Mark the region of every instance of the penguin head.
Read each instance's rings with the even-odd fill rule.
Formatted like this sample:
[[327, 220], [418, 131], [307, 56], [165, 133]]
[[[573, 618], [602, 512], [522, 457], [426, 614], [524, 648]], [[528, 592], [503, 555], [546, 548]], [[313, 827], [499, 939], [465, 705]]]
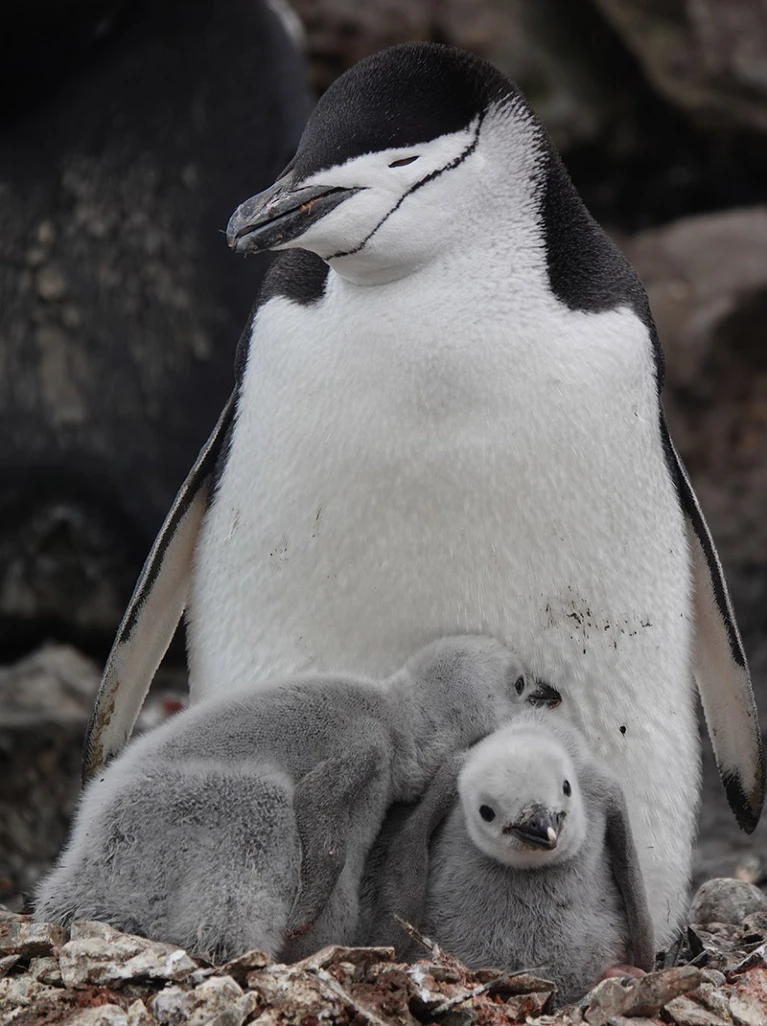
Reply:
[[543, 131], [514, 85], [493, 66], [468, 53], [436, 44], [405, 44], [384, 50], [348, 69], [323, 95], [309, 120], [294, 159], [271, 188], [244, 202], [233, 214], [226, 232], [230, 247], [242, 253], [303, 247], [326, 260], [341, 276], [361, 284], [377, 284], [398, 279], [429, 262], [449, 246], [465, 242], [467, 222], [480, 228], [495, 223], [510, 197], [493, 195], [496, 176], [515, 177], [532, 200], [535, 157]]
[[433, 724], [448, 725], [454, 735], [450, 744], [456, 748], [467, 748], [525, 709], [547, 710], [558, 707], [563, 697], [554, 687], [530, 675], [518, 655], [493, 638], [480, 635], [457, 635], [443, 638], [424, 647], [410, 659], [402, 676], [398, 675], [399, 682], [407, 695], [416, 696], [418, 708], [428, 710], [428, 717]]
[[555, 733], [536, 717], [523, 719], [497, 731], [478, 744], [469, 755], [459, 778], [458, 789], [468, 833], [479, 849], [495, 860], [518, 869], [540, 868], [566, 860], [578, 852], [586, 838], [586, 812], [578, 781], [573, 750], [560, 731]]

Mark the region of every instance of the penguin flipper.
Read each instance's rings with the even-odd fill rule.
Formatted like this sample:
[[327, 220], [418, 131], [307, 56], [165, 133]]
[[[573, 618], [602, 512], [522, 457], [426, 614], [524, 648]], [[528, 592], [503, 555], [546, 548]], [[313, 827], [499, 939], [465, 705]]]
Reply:
[[686, 520], [691, 554], [695, 620], [693, 669], [720, 775], [729, 803], [741, 828], [748, 833], [753, 832], [760, 818], [765, 794], [765, 768], [759, 718], [746, 659], [719, 557], [686, 471], [663, 422], [664, 442]]
[[292, 939], [305, 935], [326, 907], [345, 864], [355, 816], [364, 815], [365, 805], [375, 804], [380, 797], [381, 819], [385, 811], [385, 795], [370, 792], [381, 792], [385, 786], [382, 775], [388, 754], [380, 744], [360, 742], [349, 745], [345, 753], [325, 759], [299, 781], [293, 794], [293, 806], [301, 850], [301, 861], [299, 886], [285, 929], [287, 938]]
[[611, 775], [592, 764], [581, 774], [581, 782], [604, 812], [606, 828], [605, 838], [614, 877], [622, 896], [632, 951], [632, 962], [637, 967], [649, 973], [653, 970], [655, 962], [655, 941], [653, 923], [649, 908], [646, 888], [631, 828], [627, 804], [621, 787]]
[[400, 955], [407, 942], [403, 936], [403, 930], [394, 916], [418, 928], [423, 918], [428, 880], [430, 846], [433, 834], [453, 807], [458, 797], [457, 780], [465, 759], [465, 752], [460, 752], [446, 760], [435, 775], [421, 800], [389, 843], [387, 856], [381, 872], [378, 899], [366, 942], [375, 946], [392, 946]]
[[200, 527], [207, 505], [212, 472], [234, 413], [235, 393], [229, 399], [213, 431], [180, 489], [147, 558], [109, 654], [86, 733], [83, 757], [83, 778], [85, 782], [119, 752], [130, 735], [154, 675], [171, 641], [186, 604], [192, 559]]

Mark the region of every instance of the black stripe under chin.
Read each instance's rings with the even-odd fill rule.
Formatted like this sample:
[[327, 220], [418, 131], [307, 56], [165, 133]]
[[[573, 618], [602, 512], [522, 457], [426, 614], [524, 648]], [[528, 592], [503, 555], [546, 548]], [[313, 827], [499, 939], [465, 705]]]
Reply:
[[479, 118], [473, 140], [462, 153], [458, 155], [455, 159], [443, 167], [436, 170], [414, 184], [407, 192], [403, 194], [395, 205], [381, 220], [361, 243], [348, 251], [341, 251], [324, 258], [327, 261], [355, 254], [359, 252], [392, 214], [397, 210], [408, 196], [418, 189], [436, 178], [444, 172], [454, 169], [462, 163], [477, 148], [481, 126], [484, 116], [484, 112]]

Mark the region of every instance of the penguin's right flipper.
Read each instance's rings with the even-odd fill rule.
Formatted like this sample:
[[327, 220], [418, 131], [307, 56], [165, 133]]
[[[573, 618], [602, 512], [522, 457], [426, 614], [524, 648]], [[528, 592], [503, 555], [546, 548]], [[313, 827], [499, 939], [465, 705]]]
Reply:
[[755, 828], [761, 815], [765, 792], [765, 769], [760, 724], [746, 659], [719, 557], [686, 471], [669, 435], [667, 425], [662, 421], [663, 440], [687, 524], [692, 564], [693, 601], [695, 616], [694, 656], [693, 669], [720, 775], [730, 805], [741, 828], [750, 834]]
[[326, 906], [346, 861], [348, 843], [354, 817], [364, 815], [364, 804], [375, 801], [374, 791], [382, 792], [386, 786], [382, 773], [389, 757], [383, 745], [365, 741], [349, 745], [343, 755], [330, 757], [322, 762], [300, 780], [294, 791], [293, 804], [297, 830], [301, 846], [301, 862], [299, 887], [286, 926], [286, 936], [292, 939], [306, 934]]
[[390, 842], [385, 862], [381, 872], [377, 905], [367, 937], [367, 943], [377, 946], [391, 946], [401, 954], [403, 947], [403, 931], [394, 916], [418, 928], [423, 918], [428, 879], [430, 842], [434, 833], [457, 800], [457, 779], [465, 759], [465, 753], [460, 752], [446, 760], [435, 775], [421, 800]]
[[207, 507], [212, 473], [234, 414], [235, 398], [234, 392], [227, 402], [217, 424], [178, 493], [151, 550], [137, 583], [108, 658], [85, 737], [83, 776], [85, 782], [119, 752], [129, 737], [155, 672], [170, 643], [186, 604], [192, 560], [200, 526]]
[[623, 899], [632, 951], [632, 962], [637, 967], [649, 973], [653, 970], [655, 962], [655, 942], [653, 922], [649, 907], [646, 888], [630, 824], [628, 809], [623, 792], [618, 782], [610, 774], [591, 764], [581, 775], [581, 784], [600, 805], [605, 815], [606, 825], [606, 844], [610, 857], [612, 870]]

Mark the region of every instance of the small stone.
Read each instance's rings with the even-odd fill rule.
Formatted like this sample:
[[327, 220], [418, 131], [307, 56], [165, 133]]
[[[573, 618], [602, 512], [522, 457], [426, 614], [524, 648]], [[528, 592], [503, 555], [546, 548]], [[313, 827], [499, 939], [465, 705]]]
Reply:
[[187, 977], [197, 969], [197, 964], [181, 949], [171, 945], [125, 934], [103, 923], [83, 922], [73, 924], [70, 941], [61, 948], [60, 963], [63, 982], [68, 987], [80, 987], [90, 984], [108, 986], [135, 979], [156, 979], [176, 981]]
[[295, 964], [294, 968], [300, 971], [316, 971], [339, 962], [347, 962], [353, 965], [362, 967], [383, 962], [392, 962], [394, 958], [394, 949], [386, 947], [350, 947], [339, 945], [331, 945], [326, 947]]
[[701, 980], [705, 983], [711, 984], [715, 987], [723, 986], [726, 982], [726, 977], [724, 973], [714, 969], [706, 968], [701, 970]]
[[221, 1019], [221, 1026], [241, 1026], [247, 1016], [257, 1007], [257, 997], [253, 994], [244, 994], [241, 988], [230, 976], [210, 978], [190, 992], [177, 986], [167, 987], [152, 1000], [150, 1007], [155, 1018], [163, 1026], [207, 1026], [216, 1022], [219, 1016], [228, 1016]]
[[66, 280], [61, 271], [54, 267], [49, 265], [41, 268], [37, 275], [36, 284], [38, 293], [44, 301], [56, 301], [61, 299], [66, 294], [67, 288]]
[[27, 975], [8, 977], [0, 979], [0, 1012], [10, 1011], [20, 1006], [25, 1007], [40, 999], [54, 999], [61, 993], [58, 989], [38, 982]]
[[733, 1020], [741, 1026], [763, 1026], [767, 1020], [767, 1006], [753, 996], [742, 994], [735, 994], [730, 999], [730, 1010]]
[[[610, 1021], [609, 1026], [658, 1026], [658, 1020], [644, 1017], [628, 1017], [620, 1015], [613, 1017]], [[561, 1020], [559, 1020], [556, 1026], [562, 1026]]]
[[767, 939], [767, 909], [747, 916], [743, 919], [742, 926], [742, 933], [747, 936], [750, 935], [760, 935], [763, 939]]
[[67, 939], [67, 931], [62, 927], [48, 923], [31, 922], [28, 917], [19, 917], [0, 921], [0, 955], [16, 954], [26, 958], [36, 956], [49, 955], [58, 950]]
[[700, 971], [694, 966], [682, 966], [655, 973], [651, 973], [629, 984], [629, 997], [622, 1011], [625, 1014], [651, 1017], [673, 999], [697, 989], [700, 984]]
[[9, 955], [4, 957], [0, 958], [0, 978], [4, 977], [20, 960], [20, 956], [16, 955]]
[[746, 916], [767, 909], [767, 897], [754, 885], [745, 881], [726, 878], [717, 878], [708, 881], [701, 886], [692, 901], [688, 918], [690, 923], [706, 925], [714, 923], [733, 924], [739, 925]]
[[[695, 996], [697, 1001], [703, 1005], [714, 1014], [726, 1020], [729, 1019], [729, 1004], [728, 995], [721, 988], [721, 984], [702, 983]], [[718, 973], [715, 975], [722, 976], [722, 983], [726, 982], [723, 974]]]
[[762, 968], [766, 965], [767, 948], [767, 944], [761, 944], [734, 965], [728, 966], [728, 972], [739, 974], [758, 968]]
[[127, 1011], [127, 1026], [157, 1026], [157, 1020], [150, 1013], [147, 1009], [142, 1000], [135, 1000], [129, 1007]]
[[729, 1003], [730, 1013], [735, 1022], [742, 1026], [763, 1026], [767, 1021], [767, 969], [757, 968], [744, 973], [733, 989]]
[[664, 1011], [679, 1026], [730, 1026], [729, 1015], [726, 1019], [705, 1008], [689, 997], [681, 996], [672, 1000], [666, 1004]]
[[536, 1017], [550, 1006], [553, 991], [535, 992], [508, 997], [504, 1003], [504, 1012], [511, 1022], [527, 1022]]
[[249, 972], [263, 968], [272, 963], [273, 959], [267, 954], [258, 950], [252, 950], [228, 962], [215, 971], [232, 977], [239, 983], [243, 983]]
[[59, 963], [57, 958], [51, 956], [32, 958], [29, 968], [29, 972], [32, 977], [40, 982], [55, 985], [62, 985], [62, 978]]
[[99, 1006], [78, 1010], [66, 1019], [66, 1026], [128, 1026], [128, 1015], [120, 1006], [112, 1004], [105, 1004]]
[[584, 1017], [591, 1026], [603, 1026], [615, 1016], [642, 1017], [651, 1017], [673, 999], [697, 988], [700, 982], [700, 971], [692, 966], [683, 966], [649, 974], [625, 983], [616, 978], [608, 978], [597, 985], [580, 1003], [585, 1006]]
[[600, 982], [583, 1000], [587, 1005], [584, 1014], [585, 1020], [592, 1026], [604, 1026], [612, 1018], [623, 1012], [626, 998], [627, 990], [617, 978], [610, 978]]
[[193, 993], [178, 986], [167, 986], [150, 1001], [150, 1010], [157, 1021], [165, 1026], [175, 1026], [186, 1021], [193, 1004]]

